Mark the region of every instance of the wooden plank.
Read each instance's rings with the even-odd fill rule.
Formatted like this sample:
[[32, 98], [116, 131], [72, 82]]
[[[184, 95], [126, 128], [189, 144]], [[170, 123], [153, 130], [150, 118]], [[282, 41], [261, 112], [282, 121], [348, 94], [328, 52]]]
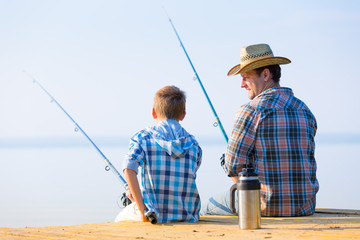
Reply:
[[111, 239], [186, 239], [190, 240], [209, 239], [219, 239], [223, 240], [232, 239], [278, 239], [282, 240], [297, 239], [360, 239], [360, 215], [356, 214], [317, 213], [312, 216], [304, 217], [289, 217], [285, 218], [281, 217], [274, 218], [270, 217], [263, 217], [261, 223], [263, 228], [254, 230], [240, 230], [238, 224], [238, 218], [235, 216], [203, 216], [198, 223], [182, 223], [160, 224], [153, 225], [149, 223], [127, 221], [118, 223], [109, 223], [89, 224], [70, 226], [34, 227], [20, 228], [0, 228], [0, 239], [15, 240], [26, 239], [26, 240], [59, 239], [78, 239], [91, 240], [100, 239], [104, 240]]
[[360, 215], [360, 210], [348, 209], [332, 209], [320, 208], [316, 208], [315, 212], [318, 213], [335, 214], [341, 214], [356, 215]]

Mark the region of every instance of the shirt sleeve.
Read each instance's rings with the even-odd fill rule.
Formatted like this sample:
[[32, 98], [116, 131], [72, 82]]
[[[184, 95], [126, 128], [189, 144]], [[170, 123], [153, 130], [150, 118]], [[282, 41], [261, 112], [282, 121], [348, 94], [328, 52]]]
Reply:
[[125, 158], [123, 162], [123, 170], [127, 168], [136, 171], [136, 173], [138, 172], [138, 168], [139, 166], [143, 166], [145, 157], [145, 154], [141, 146], [136, 138], [131, 138], [130, 141], [129, 145], [128, 152], [125, 156]]
[[202, 150], [200, 146], [198, 146], [198, 156], [196, 164], [196, 172], [198, 170], [201, 164], [202, 160]]
[[241, 172], [243, 164], [253, 162], [254, 154], [254, 148], [256, 136], [257, 122], [257, 112], [252, 106], [246, 105], [241, 107], [237, 114], [234, 126], [228, 143], [227, 148], [225, 155], [225, 162], [224, 169], [229, 177], [237, 176], [239, 172]]

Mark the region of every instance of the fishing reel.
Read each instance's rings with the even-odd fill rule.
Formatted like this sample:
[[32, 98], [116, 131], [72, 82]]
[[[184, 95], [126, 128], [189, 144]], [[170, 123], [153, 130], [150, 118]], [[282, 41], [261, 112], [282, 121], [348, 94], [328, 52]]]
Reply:
[[132, 201], [127, 197], [125, 192], [121, 195], [120, 200], [121, 202], [124, 207], [125, 207], [132, 203]]
[[226, 172], [225, 161], [225, 154], [221, 154], [223, 155], [220, 157], [220, 164], [224, 171]]

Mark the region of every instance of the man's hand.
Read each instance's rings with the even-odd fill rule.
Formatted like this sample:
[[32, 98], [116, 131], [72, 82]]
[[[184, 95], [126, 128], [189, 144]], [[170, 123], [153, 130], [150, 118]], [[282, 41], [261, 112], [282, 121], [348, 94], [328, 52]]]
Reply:
[[232, 181], [235, 183], [237, 183], [239, 180], [239, 176], [234, 176], [236, 177], [231, 177]]
[[[227, 170], [225, 166], [225, 154], [222, 154], [221, 158], [220, 156], [220, 164], [224, 171], [227, 173]], [[239, 176], [234, 176], [230, 178], [232, 179], [231, 180], [235, 183], [237, 183], [239, 178]]]

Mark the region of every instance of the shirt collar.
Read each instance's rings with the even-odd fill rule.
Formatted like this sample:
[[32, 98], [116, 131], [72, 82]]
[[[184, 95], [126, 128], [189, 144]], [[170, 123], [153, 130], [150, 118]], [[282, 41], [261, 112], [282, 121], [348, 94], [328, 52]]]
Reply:
[[287, 95], [294, 95], [292, 90], [291, 88], [283, 87], [275, 87], [268, 89], [261, 93], [257, 96], [255, 97], [258, 98], [264, 95], [280, 94]]

